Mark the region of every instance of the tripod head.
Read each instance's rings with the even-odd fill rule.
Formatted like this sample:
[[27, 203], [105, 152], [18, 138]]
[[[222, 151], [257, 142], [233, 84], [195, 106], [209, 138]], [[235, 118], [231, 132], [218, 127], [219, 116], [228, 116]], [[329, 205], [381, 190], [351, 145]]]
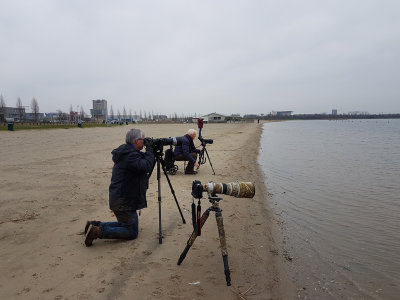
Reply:
[[210, 203], [214, 205], [218, 204], [220, 200], [224, 200], [222, 198], [214, 194], [212, 194], [208, 196], [208, 199]]
[[[148, 176], [149, 180], [151, 176], [158, 161], [158, 163], [164, 162], [163, 161], [163, 147], [161, 146], [162, 147], [152, 148], [152, 149], [154, 156], [153, 168], [152, 168], [151, 172], [149, 172]], [[158, 171], [157, 178], [161, 177], [160, 176], [159, 170], [156, 171]], [[147, 149], [146, 150], [147, 152]]]

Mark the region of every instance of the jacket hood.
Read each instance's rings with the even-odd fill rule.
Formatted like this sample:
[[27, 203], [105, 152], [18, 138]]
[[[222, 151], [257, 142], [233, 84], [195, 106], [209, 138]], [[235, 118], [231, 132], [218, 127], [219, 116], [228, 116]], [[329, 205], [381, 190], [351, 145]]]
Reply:
[[124, 144], [115, 149], [111, 152], [112, 156], [112, 159], [114, 163], [120, 162], [122, 158], [130, 153], [135, 150], [131, 147], [133, 146], [128, 144]]

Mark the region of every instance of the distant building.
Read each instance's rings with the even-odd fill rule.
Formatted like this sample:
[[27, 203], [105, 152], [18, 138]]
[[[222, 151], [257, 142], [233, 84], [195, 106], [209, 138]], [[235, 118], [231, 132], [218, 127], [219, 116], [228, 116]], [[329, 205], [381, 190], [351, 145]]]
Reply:
[[74, 111], [70, 111], [69, 116], [69, 120], [71, 121], [78, 122], [79, 120], [79, 116], [78, 112]]
[[226, 121], [226, 117], [223, 115], [219, 114], [215, 112], [202, 116], [202, 117], [205, 123], [225, 123]]
[[243, 118], [248, 119], [259, 119], [260, 117], [259, 115], [255, 114], [245, 114], [243, 117]]
[[44, 119], [51, 122], [57, 122], [59, 119], [59, 115], [61, 115], [57, 112], [51, 112], [49, 113], [45, 113]]
[[141, 122], [142, 120], [142, 119], [141, 115], [133, 114], [135, 115], [132, 115], [133, 120], [131, 121]]
[[337, 115], [337, 109], [332, 109], [332, 115]]
[[107, 120], [108, 113], [107, 108], [107, 101], [105, 100], [92, 100], [93, 104], [93, 109], [90, 109], [91, 114], [93, 119], [100, 120]]
[[35, 116], [35, 113], [25, 113], [25, 120], [29, 122], [37, 122], [35, 121], [42, 122], [44, 119], [44, 113], [37, 113]]
[[231, 115], [226, 117], [226, 121], [229, 123], [242, 122], [243, 120], [243, 119], [240, 114], [231, 114]]
[[1, 108], [0, 109], [0, 114], [2, 117], [2, 119], [10, 121], [22, 122], [25, 118], [26, 117], [25, 108], [21, 107], [22, 108], [14, 107], [3, 107]]
[[351, 111], [347, 114], [352, 115], [366, 115], [370, 114], [368, 112], [358, 111]]
[[292, 115], [293, 111], [274, 111], [273, 110], [272, 115], [278, 116], [276, 117], [280, 117], [291, 116]]
[[159, 114], [161, 115], [153, 115], [153, 120], [158, 121], [163, 120], [167, 120], [168, 118], [168, 116], [167, 115], [163, 115]]

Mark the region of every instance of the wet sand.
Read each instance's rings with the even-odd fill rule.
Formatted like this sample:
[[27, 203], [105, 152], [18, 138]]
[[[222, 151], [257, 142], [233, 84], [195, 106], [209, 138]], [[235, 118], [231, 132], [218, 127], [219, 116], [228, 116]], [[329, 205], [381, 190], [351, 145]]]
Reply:
[[[141, 125], [118, 126], [107, 128], [87, 128], [1, 132], [0, 163], [0, 258], [1, 262], [0, 299], [289, 299], [294, 298], [293, 287], [288, 278], [278, 229], [257, 160], [262, 124], [205, 124], [202, 137], [214, 139], [214, 144], [206, 146], [217, 175], [213, 175], [209, 162], [201, 166], [198, 175], [183, 175], [183, 162], [178, 162], [178, 173], [169, 177], [185, 219], [183, 224], [165, 176], [161, 176], [163, 244], [158, 243], [158, 210], [156, 169], [151, 177], [147, 194], [148, 208], [142, 210], [139, 220], [139, 237], [133, 241], [95, 240], [92, 247], [85, 247], [83, 231], [86, 220], [115, 221], [114, 217], [108, 206], [108, 189], [113, 165], [110, 152], [124, 142], [126, 131], [134, 127], [143, 129], [147, 136], [157, 138], [183, 135], [190, 128], [195, 128], [195, 124]], [[224, 195], [220, 203], [223, 213], [232, 282], [232, 286], [226, 286], [216, 223], [213, 212], [182, 264], [178, 266], [177, 261], [191, 233], [191, 186], [194, 179], [204, 182], [253, 181], [256, 185], [256, 196], [252, 199], [240, 199]], [[202, 198], [203, 211], [210, 206], [207, 198]]]

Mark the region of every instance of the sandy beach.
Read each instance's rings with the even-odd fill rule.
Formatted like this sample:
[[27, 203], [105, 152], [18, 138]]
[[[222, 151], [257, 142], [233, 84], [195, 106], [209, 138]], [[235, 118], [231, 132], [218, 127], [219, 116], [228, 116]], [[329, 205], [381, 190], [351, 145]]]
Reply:
[[[286, 270], [284, 252], [281, 247], [279, 229], [270, 205], [262, 173], [257, 163], [262, 124], [205, 124], [202, 137], [213, 139], [214, 143], [207, 147], [216, 175], [214, 175], [208, 160], [200, 169], [198, 175], [183, 175], [183, 162], [177, 162], [179, 169], [176, 175], [168, 175], [186, 221], [184, 225], [165, 176], [161, 177], [163, 244], [158, 243], [158, 193], [156, 169], [151, 177], [147, 196], [148, 208], [141, 211], [138, 239], [129, 241], [95, 239], [92, 247], [85, 247], [83, 230], [86, 220], [115, 221], [113, 214], [108, 207], [108, 191], [112, 169], [111, 150], [124, 143], [126, 131], [134, 127], [143, 129], [148, 137], [160, 138], [184, 135], [189, 128], [196, 128], [195, 124], [135, 124], [103, 128], [86, 128], [0, 132], [1, 145], [0, 150], [0, 299], [293, 299], [294, 293]], [[217, 182], [250, 181], [256, 184], [256, 196], [252, 199], [240, 199], [223, 195], [220, 203], [223, 213], [232, 282], [230, 288], [226, 285], [215, 217], [211, 214], [203, 230], [181, 265], [176, 263], [192, 231], [191, 218], [191, 186], [194, 179], [205, 183], [211, 181]], [[210, 206], [205, 193], [202, 203], [203, 211]], [[195, 145], [201, 144], [196, 138]]]

